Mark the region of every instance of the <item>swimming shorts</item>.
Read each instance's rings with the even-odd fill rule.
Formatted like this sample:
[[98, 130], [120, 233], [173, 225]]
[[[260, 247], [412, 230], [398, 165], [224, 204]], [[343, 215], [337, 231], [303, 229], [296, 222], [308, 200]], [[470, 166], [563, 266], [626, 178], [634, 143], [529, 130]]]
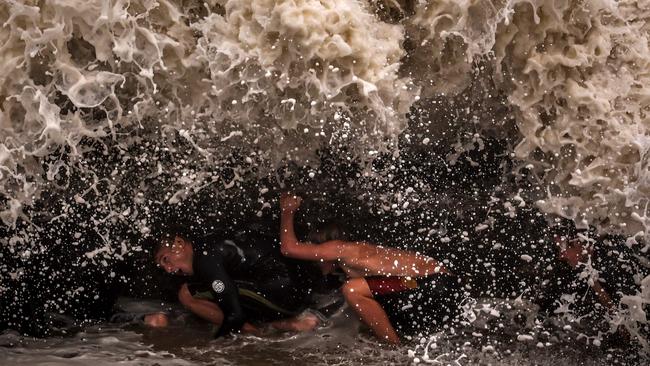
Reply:
[[462, 299], [462, 291], [458, 276], [447, 274], [436, 274], [424, 278], [412, 279], [405, 277], [387, 277], [383, 278], [375, 277], [366, 278], [374, 297], [382, 306], [399, 335], [416, 334], [422, 332], [433, 331], [440, 328], [456, 319], [460, 312], [460, 303]]

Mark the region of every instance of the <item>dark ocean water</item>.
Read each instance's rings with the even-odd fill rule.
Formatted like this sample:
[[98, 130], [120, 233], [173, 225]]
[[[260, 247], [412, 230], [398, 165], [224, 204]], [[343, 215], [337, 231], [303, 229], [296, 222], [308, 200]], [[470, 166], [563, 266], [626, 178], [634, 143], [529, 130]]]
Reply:
[[[535, 322], [535, 306], [529, 303], [486, 299], [473, 306], [475, 317], [468, 316], [471, 321], [460, 327], [414, 338], [398, 347], [377, 343], [352, 315], [344, 311], [334, 316], [327, 325], [312, 332], [297, 334], [267, 333], [264, 337], [240, 336], [214, 340], [211, 328], [186, 314], [178, 317], [168, 329], [150, 329], [133, 325], [99, 324], [67, 336], [38, 339], [23, 337], [9, 331], [0, 336], [0, 361], [2, 365], [162, 365], [337, 365], [398, 365], [419, 364], [467, 365], [642, 365], [644, 361], [634, 353], [638, 350], [597, 342], [581, 333], [580, 327], [567, 324], [543, 324]], [[142, 310], [160, 308], [150, 302], [130, 300], [131, 308]]]

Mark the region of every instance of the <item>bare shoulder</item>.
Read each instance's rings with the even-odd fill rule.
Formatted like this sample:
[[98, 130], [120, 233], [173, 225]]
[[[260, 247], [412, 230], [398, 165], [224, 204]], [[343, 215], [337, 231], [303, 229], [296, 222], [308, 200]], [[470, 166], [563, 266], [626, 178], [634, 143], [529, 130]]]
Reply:
[[352, 242], [340, 240], [330, 240], [319, 245], [323, 248], [328, 251], [334, 252], [338, 254], [349, 255], [354, 255], [358, 250], [359, 245], [356, 242]]

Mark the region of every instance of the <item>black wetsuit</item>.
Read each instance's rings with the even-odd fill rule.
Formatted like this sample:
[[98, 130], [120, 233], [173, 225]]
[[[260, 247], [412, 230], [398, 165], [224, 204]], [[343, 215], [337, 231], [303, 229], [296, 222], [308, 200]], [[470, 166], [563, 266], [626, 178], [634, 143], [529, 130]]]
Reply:
[[194, 274], [189, 284], [190, 291], [194, 296], [203, 292], [217, 302], [224, 314], [224, 320], [216, 336], [240, 330], [246, 320], [271, 320], [295, 315], [309, 305], [314, 288], [317, 284], [320, 275], [317, 268], [312, 263], [300, 262], [283, 257], [279, 251], [279, 244], [277, 240], [257, 234], [239, 236], [228, 240], [211, 236], [193, 242], [193, 268]]

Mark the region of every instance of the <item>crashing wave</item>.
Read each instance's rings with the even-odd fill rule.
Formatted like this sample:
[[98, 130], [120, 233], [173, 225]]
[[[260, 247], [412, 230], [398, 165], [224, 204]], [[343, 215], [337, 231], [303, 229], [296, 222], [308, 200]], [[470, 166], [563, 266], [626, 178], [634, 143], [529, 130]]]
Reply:
[[[649, 223], [647, 214], [648, 172], [648, 109], [650, 105], [649, 53], [650, 31], [650, 4], [646, 1], [595, 1], [585, 2], [563, 1], [476, 1], [433, 1], [417, 2], [413, 15], [404, 18], [413, 41], [418, 44], [410, 57], [416, 84], [422, 87], [423, 96], [454, 92], [467, 86], [473, 63], [484, 58], [494, 65], [493, 79], [507, 96], [516, 113], [519, 140], [514, 153], [537, 177], [546, 197], [537, 204], [542, 210], [573, 219], [578, 226], [596, 225], [602, 229], [646, 236]], [[483, 129], [493, 128], [488, 122]]]
[[109, 138], [125, 148], [139, 142], [132, 134], [143, 134], [139, 129], [177, 131], [203, 156], [222, 156], [239, 144], [268, 155], [269, 161], [276, 162], [290, 152], [292, 160], [308, 161], [318, 147], [332, 138], [333, 130], [349, 129], [347, 138], [357, 137], [365, 143], [358, 145], [359, 155], [384, 146], [406, 127], [406, 115], [418, 91], [408, 78], [398, 76], [400, 61], [404, 54], [401, 44], [403, 27], [383, 23], [367, 10], [365, 4], [354, 1], [237, 1], [177, 4], [166, 1], [119, 1], [47, 1], [40, 5], [10, 1], [1, 6], [3, 46], [0, 96], [4, 97], [0, 125], [3, 131], [1, 160], [3, 169], [0, 189], [10, 202], [2, 217], [5, 224], [14, 224], [24, 206], [50, 185], [51, 176], [62, 166], [51, 167], [46, 180], [39, 159], [62, 148], [76, 159], [83, 159], [82, 140]]
[[[126, 225], [146, 235], [153, 220], [149, 206], [163, 202], [174, 205], [210, 186], [221, 193], [247, 180], [280, 175], [275, 169], [293, 162], [316, 167], [322, 149], [337, 149], [356, 165], [371, 162], [384, 152], [398, 160], [399, 142], [408, 141], [414, 151], [446, 152], [439, 165], [454, 165], [464, 150], [483, 147], [485, 137], [504, 139], [515, 168], [503, 172], [504, 179], [525, 183], [507, 193], [522, 206], [534, 199], [542, 211], [573, 219], [579, 227], [592, 226], [630, 236], [629, 244], [650, 237], [648, 210], [650, 187], [650, 4], [649, 0], [593, 1], [547, 0], [475, 0], [367, 1], [345, 0], [109, 0], [6, 0], [0, 4], [0, 218], [8, 231], [24, 222], [39, 229], [31, 209], [54, 202], [61, 206], [46, 219], [56, 220], [77, 210], [94, 209], [88, 221], [105, 246], [86, 253], [82, 265], [124, 257], [133, 244], [104, 226]], [[365, 198], [383, 211], [425, 210], [450, 197], [412, 191], [435, 192], [427, 177], [403, 187], [394, 181], [391, 162], [375, 178], [392, 192], [367, 190]], [[18, 257], [44, 250], [27, 229], [1, 241]], [[347, 187], [355, 187], [372, 172], [346, 177]], [[18, 279], [23, 267], [2, 270]], [[271, 207], [268, 199], [257, 198], [261, 210]], [[515, 216], [516, 207], [504, 200], [508, 215]], [[405, 197], [426, 197], [410, 206]], [[514, 123], [501, 123], [511, 111]], [[227, 194], [215, 197], [233, 199], [238, 193]], [[433, 139], [449, 146], [433, 146]], [[21, 246], [39, 250], [20, 252]]]
[[[512, 135], [516, 155], [537, 177], [545, 193], [538, 204], [543, 210], [574, 219], [579, 226], [595, 225], [629, 234], [647, 233], [648, 153], [647, 125], [649, 99], [647, 2], [635, 1], [577, 3], [570, 1], [422, 1], [413, 3], [366, 3], [355, 1], [225, 1], [197, 2], [141, 1], [83, 2], [57, 0], [42, 3], [10, 1], [2, 4], [2, 90], [1, 190], [6, 198], [2, 221], [12, 225], [25, 207], [31, 205], [61, 166], [50, 166], [46, 175], [39, 159], [64, 147], [74, 158], [83, 159], [82, 140], [110, 138], [125, 146], [137, 143], [130, 135], [140, 129], [178, 131], [204, 156], [221, 156], [240, 143], [262, 152], [274, 163], [286, 157], [303, 162], [313, 160], [314, 152], [342, 130], [361, 143], [351, 144], [358, 158], [383, 147], [406, 127], [406, 112], [418, 101], [420, 88], [424, 98], [456, 94], [466, 88], [478, 62], [492, 64], [490, 77], [514, 108], [518, 130]], [[397, 24], [386, 23], [373, 13], [380, 4], [400, 14]], [[484, 132], [495, 128], [488, 117], [480, 118]]]

